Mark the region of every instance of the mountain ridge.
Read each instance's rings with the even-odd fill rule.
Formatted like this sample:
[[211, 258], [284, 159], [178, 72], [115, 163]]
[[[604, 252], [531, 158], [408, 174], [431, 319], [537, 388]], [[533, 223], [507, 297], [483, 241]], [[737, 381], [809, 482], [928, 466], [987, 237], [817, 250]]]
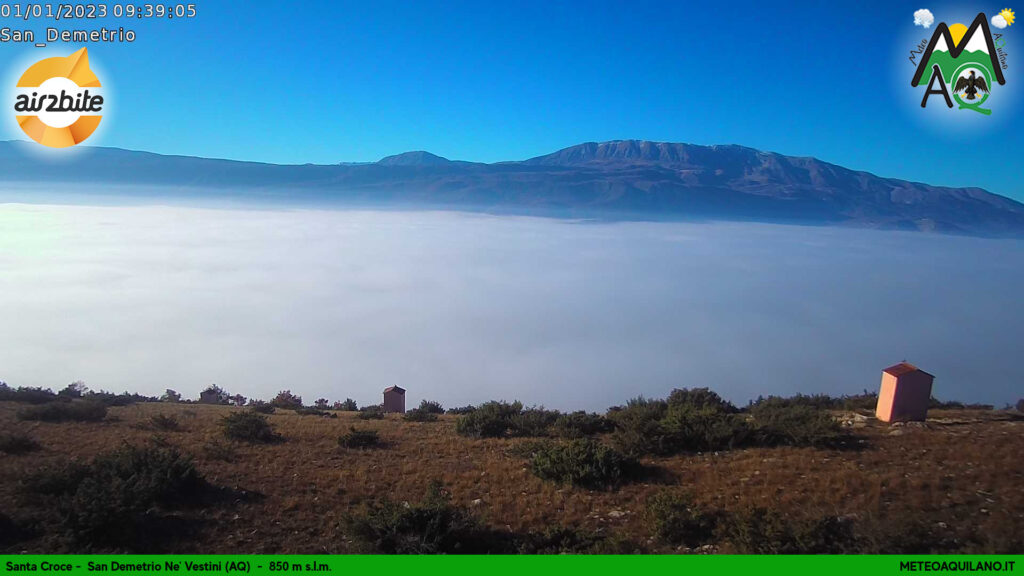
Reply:
[[813, 158], [789, 156], [737, 145], [710, 146], [637, 140], [582, 143], [527, 160], [489, 163], [455, 161], [424, 151], [406, 152], [369, 163], [288, 165], [167, 155], [111, 148], [84, 148], [66, 157], [42, 157], [22, 142], [0, 143], [0, 182], [26, 184], [151, 186], [172, 189], [171, 194], [192, 198], [211, 197], [282, 204], [384, 206], [467, 210], [562, 217], [631, 220], [672, 220], [713, 219], [859, 226], [873, 228], [935, 231], [988, 236], [1024, 237], [1024, 204], [977, 187], [944, 187], [877, 176]]

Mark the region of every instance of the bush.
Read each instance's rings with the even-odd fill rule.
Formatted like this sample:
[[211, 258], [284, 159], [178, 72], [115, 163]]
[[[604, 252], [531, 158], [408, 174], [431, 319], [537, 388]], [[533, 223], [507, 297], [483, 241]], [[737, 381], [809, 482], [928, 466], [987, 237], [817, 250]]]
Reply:
[[73, 382], [57, 393], [58, 396], [70, 399], [81, 398], [84, 394], [88, 392], [88, 389], [82, 381], [77, 381]]
[[671, 452], [703, 452], [725, 450], [740, 447], [746, 444], [750, 436], [750, 429], [742, 415], [718, 409], [712, 404], [670, 404], [665, 417], [661, 422], [662, 432], [662, 448]]
[[439, 419], [437, 413], [424, 411], [418, 408], [407, 412], [403, 415], [403, 420], [411, 422], [435, 422]]
[[805, 405], [790, 405], [767, 402], [752, 407], [750, 411], [753, 418], [754, 431], [758, 444], [771, 446], [778, 445], [801, 446], [826, 446], [836, 444], [842, 437], [842, 431], [839, 424], [828, 411]]
[[556, 422], [560, 415], [558, 411], [547, 410], [543, 408], [532, 408], [521, 411], [522, 412], [511, 417], [509, 423], [509, 435], [519, 437], [538, 437], [547, 436], [552, 425]]
[[18, 412], [17, 417], [21, 420], [49, 422], [53, 423], [64, 422], [97, 422], [105, 419], [108, 409], [102, 404], [88, 401], [86, 402], [56, 402], [30, 407]]
[[487, 438], [504, 437], [512, 425], [512, 418], [522, 413], [522, 404], [518, 401], [511, 403], [495, 401], [491, 401], [480, 405], [477, 409], [470, 413], [461, 416], [456, 423], [456, 430], [459, 435], [477, 438]]
[[246, 411], [232, 414], [225, 417], [220, 421], [225, 436], [231, 439], [254, 443], [269, 443], [281, 441], [282, 437], [275, 432], [264, 415]]
[[463, 415], [471, 413], [475, 411], [476, 407], [472, 405], [469, 405], [461, 407], [451, 408], [447, 410], [447, 414], [459, 415]]
[[369, 505], [363, 511], [346, 519], [348, 532], [358, 546], [368, 552], [388, 554], [415, 554], [492, 553], [509, 551], [508, 539], [486, 530], [468, 510], [451, 504], [449, 496], [436, 481], [431, 485], [425, 498], [416, 504], [399, 504], [386, 499]]
[[873, 412], [877, 408], [878, 396], [877, 392], [868, 392], [866, 389], [863, 393], [858, 395], [844, 396], [841, 401], [841, 408], [850, 411], [860, 411], [864, 410]]
[[33, 438], [21, 433], [0, 433], [0, 452], [12, 455], [22, 454], [38, 450], [40, 446]]
[[729, 515], [720, 523], [716, 535], [730, 543], [739, 553], [750, 554], [836, 554], [858, 552], [862, 547], [854, 531], [853, 521], [847, 518], [832, 516], [814, 519], [790, 519], [774, 510], [761, 508], [755, 508]]
[[303, 406], [302, 398], [291, 393], [290, 390], [285, 390], [280, 392], [270, 403], [272, 406], [283, 409], [297, 409]]
[[166, 415], [160, 414], [150, 418], [149, 422], [151, 427], [158, 430], [169, 431], [177, 431], [181, 429], [181, 425], [175, 416], [171, 415]]
[[707, 410], [715, 412], [730, 413], [735, 413], [739, 411], [733, 404], [723, 399], [716, 393], [707, 388], [685, 389], [673, 389], [667, 400], [668, 407], [687, 407], [700, 410]]
[[934, 397], [930, 397], [929, 409], [959, 409], [982, 410], [991, 410], [995, 407], [993, 405], [972, 403], [966, 403], [958, 401], [942, 401]]
[[607, 413], [615, 428], [612, 437], [613, 446], [631, 456], [650, 454], [665, 455], [683, 452], [700, 452], [726, 450], [751, 445], [823, 446], [832, 444], [842, 439], [841, 427], [822, 406], [830, 406], [842, 401], [823, 396], [805, 396], [760, 398], [748, 408], [749, 418], [715, 393], [703, 388], [674, 390], [667, 401], [638, 398], [630, 401], [626, 407], [614, 408]]
[[0, 388], [0, 401], [5, 401], [18, 402], [32, 404], [41, 404], [51, 402], [57, 399], [57, 395], [48, 389], [26, 387], [22, 387], [15, 389], [5, 385]]
[[272, 405], [268, 403], [261, 401], [256, 402], [251, 405], [251, 410], [255, 413], [267, 415], [273, 414], [276, 412], [276, 408]]
[[360, 410], [357, 417], [361, 420], [379, 420], [384, 419], [385, 416], [382, 407], [365, 408]]
[[302, 416], [316, 416], [333, 418], [337, 418], [337, 415], [330, 412], [325, 411], [314, 408], [299, 408], [295, 410], [295, 414]]
[[120, 394], [116, 394], [104, 391], [94, 392], [90, 392], [84, 393], [83, 398], [88, 401], [101, 404], [110, 407], [117, 407], [126, 406], [137, 403], [148, 402], [157, 402], [159, 399], [132, 393], [124, 392]]
[[667, 492], [662, 492], [648, 498], [646, 505], [647, 516], [653, 532], [659, 540], [672, 545], [684, 545], [692, 548], [703, 545], [712, 540], [718, 516], [703, 511], [696, 507], [690, 496]]
[[573, 554], [623, 554], [636, 553], [638, 548], [635, 544], [615, 536], [609, 536], [601, 529], [591, 532], [586, 532], [580, 529], [557, 526], [552, 526], [540, 532], [531, 532], [517, 537], [516, 553], [532, 555]]
[[56, 508], [57, 526], [69, 537], [81, 544], [124, 546], [134, 541], [143, 522], [148, 519], [154, 506], [169, 506], [194, 500], [205, 484], [190, 458], [171, 448], [127, 446], [119, 450], [97, 456], [89, 465], [67, 464], [37, 472], [25, 485], [30, 492], [50, 497]]
[[350, 427], [350, 431], [339, 438], [339, 445], [346, 448], [350, 448], [363, 449], [376, 447], [380, 445], [380, 441], [378, 432], [371, 430], [361, 430], [354, 427]]
[[564, 444], [551, 444], [538, 450], [531, 460], [531, 471], [540, 478], [563, 484], [596, 489], [607, 489], [616, 487], [636, 473], [638, 466], [634, 460], [591, 439], [577, 439]]
[[335, 402], [333, 406], [333, 410], [344, 411], [357, 411], [358, 407], [356, 401], [348, 397], [345, 401], [341, 402]]
[[568, 414], [563, 414], [556, 419], [553, 425], [553, 431], [559, 436], [570, 438], [576, 438], [610, 432], [615, 428], [612, 421], [602, 415], [578, 411]]
[[445, 411], [441, 404], [435, 401], [430, 401], [425, 399], [421, 401], [421, 402], [418, 408], [419, 411], [428, 413], [433, 414], [443, 414]]
[[626, 406], [609, 410], [608, 417], [614, 424], [615, 430], [612, 436], [612, 444], [618, 449], [628, 455], [637, 456], [648, 454], [667, 454], [671, 452], [661, 420], [665, 417], [668, 407], [667, 402], [660, 400], [650, 400], [639, 397], [629, 401]]

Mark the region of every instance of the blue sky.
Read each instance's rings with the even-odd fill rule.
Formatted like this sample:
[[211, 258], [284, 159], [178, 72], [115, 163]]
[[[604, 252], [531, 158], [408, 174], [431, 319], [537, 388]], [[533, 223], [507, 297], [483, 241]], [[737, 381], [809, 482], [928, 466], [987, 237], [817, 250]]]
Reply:
[[[1024, 201], [1024, 188], [1016, 172], [1024, 149], [1020, 111], [1024, 73], [1017, 63], [1017, 25], [1003, 30], [1010, 59], [1006, 86], [997, 87], [990, 100], [993, 116], [917, 107], [922, 92], [910, 88], [909, 48], [932, 33], [912, 25], [914, 9], [929, 7], [939, 21], [968, 23], [979, 10], [994, 15], [1004, 4], [904, 2], [695, 3], [691, 2], [343, 2], [339, 1], [279, 2], [200, 1], [197, 20], [124, 24], [138, 31], [135, 44], [90, 46], [90, 55], [114, 96], [103, 129], [89, 144], [180, 154], [286, 163], [372, 161], [389, 154], [423, 149], [454, 159], [492, 161], [527, 158], [585, 141], [633, 138], [703, 144], [735, 143], [792, 155], [807, 155], [881, 175], [948, 185], [977, 185]], [[9, 76], [16, 63], [51, 52], [8, 44], [0, 49]], [[77, 23], [80, 28], [115, 23]]]

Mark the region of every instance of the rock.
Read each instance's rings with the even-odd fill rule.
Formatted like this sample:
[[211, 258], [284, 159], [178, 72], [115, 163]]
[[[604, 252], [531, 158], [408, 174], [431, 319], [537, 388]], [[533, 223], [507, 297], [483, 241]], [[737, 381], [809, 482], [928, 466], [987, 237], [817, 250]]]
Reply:
[[609, 512], [608, 511], [607, 516], [610, 518], [620, 518], [626, 515], [627, 513], [620, 510], [613, 510]]
[[482, 499], [480, 499], [478, 498], [471, 501], [471, 505], [475, 506], [479, 506], [483, 503]]
[[717, 552], [717, 546], [712, 544], [708, 544], [699, 547], [694, 550], [695, 553], [700, 554], [713, 554]]
[[896, 430], [892, 430], [887, 434], [890, 436], [900, 436], [904, 434], [903, 430], [897, 429]]

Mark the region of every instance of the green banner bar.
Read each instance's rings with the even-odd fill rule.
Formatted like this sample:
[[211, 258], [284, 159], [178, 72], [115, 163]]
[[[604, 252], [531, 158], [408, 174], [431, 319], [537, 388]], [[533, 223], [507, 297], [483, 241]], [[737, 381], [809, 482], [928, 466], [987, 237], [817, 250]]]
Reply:
[[924, 572], [937, 574], [986, 573], [1020, 574], [1022, 556], [734, 556], [728, 555], [692, 556], [425, 556], [190, 555], [5, 555], [0, 560], [1, 575], [50, 573], [73, 576], [89, 574], [315, 574], [369, 574], [406, 572], [410, 574], [443, 573], [447, 576], [461, 575], [494, 576], [510, 574], [535, 576], [576, 573], [588, 575], [677, 574], [684, 572], [721, 575], [850, 575], [862, 576]]

